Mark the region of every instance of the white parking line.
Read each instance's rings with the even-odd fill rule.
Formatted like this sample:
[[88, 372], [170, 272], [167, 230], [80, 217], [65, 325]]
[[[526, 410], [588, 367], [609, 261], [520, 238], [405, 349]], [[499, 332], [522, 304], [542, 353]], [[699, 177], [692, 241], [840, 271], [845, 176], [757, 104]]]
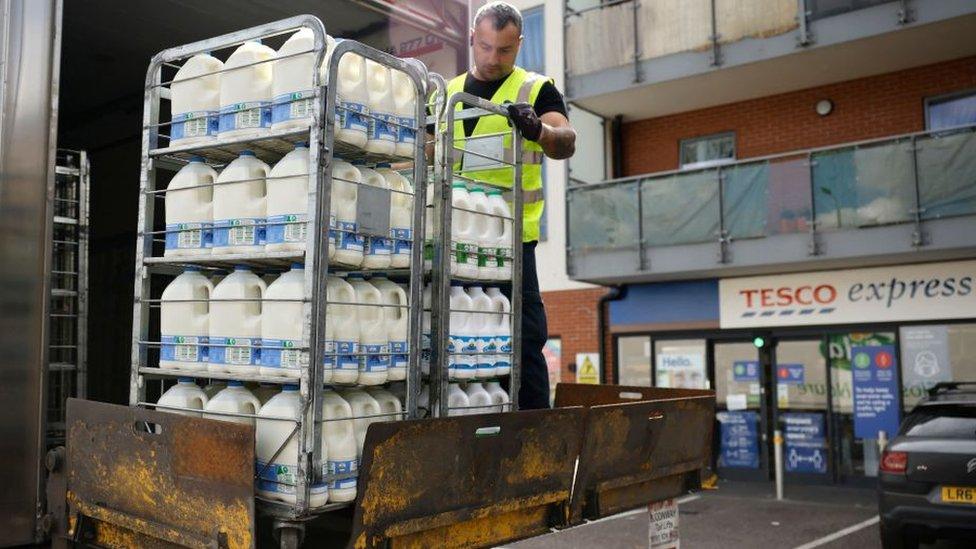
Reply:
[[863, 529], [878, 523], [879, 517], [877, 515], [864, 521], [842, 529], [828, 535], [799, 546], [793, 549], [810, 549], [821, 546]]

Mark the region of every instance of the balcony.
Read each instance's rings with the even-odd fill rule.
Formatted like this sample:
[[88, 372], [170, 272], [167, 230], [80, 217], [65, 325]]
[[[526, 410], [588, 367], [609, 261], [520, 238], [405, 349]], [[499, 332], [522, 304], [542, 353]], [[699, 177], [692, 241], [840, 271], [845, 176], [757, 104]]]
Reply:
[[567, 267], [571, 279], [604, 284], [729, 276], [972, 257], [976, 249], [976, 125], [751, 159], [704, 169], [666, 172], [568, 187], [567, 194]]
[[648, 118], [818, 86], [976, 54], [976, 3], [969, 0], [608, 0], [567, 0], [565, 15], [566, 88], [568, 97], [577, 105], [607, 118], [622, 113], [627, 120]]

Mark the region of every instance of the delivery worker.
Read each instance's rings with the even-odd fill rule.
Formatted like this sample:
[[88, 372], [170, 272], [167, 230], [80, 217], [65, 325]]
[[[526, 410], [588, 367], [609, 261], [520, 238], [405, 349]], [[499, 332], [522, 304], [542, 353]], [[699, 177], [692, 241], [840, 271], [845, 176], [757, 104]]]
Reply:
[[[499, 104], [507, 104], [511, 122], [523, 138], [523, 279], [521, 383], [518, 399], [520, 409], [549, 408], [549, 386], [547, 365], [542, 352], [548, 337], [546, 317], [539, 287], [534, 250], [540, 237], [540, 221], [544, 207], [542, 176], [543, 155], [553, 159], [565, 159], [574, 155], [576, 134], [568, 120], [564, 99], [551, 78], [527, 71], [514, 64], [522, 42], [523, 19], [519, 11], [507, 3], [497, 1], [486, 4], [477, 11], [470, 34], [473, 65], [469, 71], [454, 78], [447, 84], [447, 97], [462, 91]], [[471, 154], [461, 159], [459, 167], [462, 174], [503, 187], [511, 187], [513, 171], [509, 168], [484, 169], [484, 158]], [[508, 130], [508, 122], [501, 116], [488, 116], [457, 122], [455, 130], [456, 137], [462, 130], [465, 137], [487, 136]], [[506, 143], [504, 139], [487, 137], [461, 145], [473, 151], [477, 145], [481, 153], [502, 159]]]

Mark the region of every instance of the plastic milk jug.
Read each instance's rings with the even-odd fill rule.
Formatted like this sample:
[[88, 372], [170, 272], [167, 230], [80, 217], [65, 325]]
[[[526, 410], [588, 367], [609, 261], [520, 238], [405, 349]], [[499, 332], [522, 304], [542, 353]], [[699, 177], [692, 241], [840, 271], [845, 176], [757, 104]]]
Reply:
[[[390, 267], [391, 262], [392, 242], [388, 235], [386, 236], [364, 236], [365, 242], [364, 257], [362, 267], [369, 269], [385, 269]], [[362, 176], [362, 180], [365, 185], [383, 189], [390, 189], [387, 181], [381, 174], [374, 170], [363, 166], [357, 166]]]
[[188, 164], [181, 168], [169, 183], [165, 197], [165, 257], [176, 257], [209, 255], [212, 236], [212, 212], [213, 184], [217, 177], [217, 172], [205, 163], [201, 157], [194, 156]]
[[276, 385], [268, 383], [261, 383], [250, 392], [257, 398], [259, 402], [262, 406], [270, 400], [275, 395], [279, 392], [278, 388]]
[[492, 313], [493, 307], [493, 301], [480, 286], [468, 287], [467, 292], [472, 301], [473, 311], [469, 317], [470, 330], [475, 336], [477, 353], [475, 357], [476, 369], [476, 377], [484, 379], [495, 376], [495, 365], [496, 357], [495, 338]]
[[419, 417], [423, 418], [431, 416], [430, 411], [429, 396], [430, 390], [428, 385], [423, 385], [423, 386], [418, 396], [418, 401], [417, 405]]
[[[169, 388], [158, 400], [157, 405], [161, 407], [169, 406], [176, 408], [184, 408], [198, 410], [202, 410], [208, 402], [208, 398], [204, 392], [195, 383], [193, 378], [178, 378], [177, 384]], [[194, 417], [200, 417], [199, 413], [186, 411], [170, 410], [162, 408], [158, 408], [160, 411]]]
[[344, 161], [334, 161], [332, 171], [333, 181], [331, 197], [330, 240], [334, 243], [330, 248], [329, 258], [339, 263], [354, 267], [363, 265], [364, 238], [358, 234], [357, 213], [358, 183], [362, 182], [362, 175], [356, 167]]
[[485, 291], [492, 300], [493, 320], [491, 330], [495, 338], [494, 348], [497, 352], [495, 360], [495, 376], [501, 376], [510, 375], [512, 355], [511, 332], [511, 304], [507, 297], [503, 295], [498, 287], [490, 287]]
[[378, 416], [382, 411], [379, 404], [376, 399], [362, 389], [356, 388], [343, 390], [340, 394], [349, 404], [352, 410], [353, 423], [357, 446], [357, 456], [361, 459], [365, 439], [368, 426], [372, 423], [378, 421], [385, 421], [386, 419]]
[[300, 142], [272, 168], [266, 181], [266, 206], [267, 224], [265, 234], [265, 249], [270, 252], [287, 251], [304, 252], [306, 248], [309, 169], [309, 152], [306, 143]]
[[262, 300], [267, 288], [266, 283], [257, 276], [246, 266], [236, 266], [234, 271], [226, 277], [216, 286], [211, 294], [209, 330], [209, 343], [210, 347], [208, 368], [209, 372], [245, 375], [258, 374], [260, 351]]
[[497, 412], [502, 412], [506, 411], [510, 402], [510, 398], [507, 392], [501, 387], [500, 383], [496, 381], [484, 383], [485, 389], [491, 397], [494, 408]]
[[[336, 92], [335, 133], [336, 139], [362, 149], [367, 144], [368, 118], [364, 115], [368, 114], [369, 93], [367, 89], [367, 82], [365, 58], [355, 53], [345, 53], [338, 61]], [[334, 48], [330, 48], [327, 54], [326, 65], [327, 72]], [[342, 43], [338, 39], [336, 43]]]
[[222, 380], [211, 380], [203, 389], [208, 399], [212, 398], [227, 386], [226, 381]]
[[481, 383], [475, 382], [468, 382], [465, 392], [469, 400], [469, 406], [478, 406], [478, 408], [472, 408], [468, 414], [475, 414], [490, 413], [494, 411], [493, 406], [493, 400], [491, 396], [483, 387]]
[[[260, 400], [239, 381], [229, 381], [226, 387], [209, 400], [204, 408], [205, 412], [219, 412], [237, 414], [256, 415], [261, 407]], [[254, 418], [229, 416], [229, 415], [203, 413], [202, 417], [235, 423], [254, 425]]]
[[223, 62], [208, 54], [198, 54], [189, 58], [178, 70], [170, 87], [172, 120], [170, 131], [170, 146], [188, 146], [216, 138], [218, 127], [218, 113], [220, 106], [220, 90]]
[[390, 414], [379, 418], [378, 421], [396, 421], [404, 418], [399, 414], [403, 411], [403, 406], [400, 398], [393, 393], [381, 387], [369, 387], [365, 390], [376, 400], [380, 407], [381, 413]]
[[[296, 489], [298, 478], [298, 436], [291, 436], [297, 419], [302, 415], [298, 385], [285, 385], [279, 393], [273, 397], [259, 410], [256, 422], [255, 436], [256, 446], [255, 451], [257, 486], [257, 495], [269, 499], [293, 504], [297, 502]], [[328, 501], [328, 490], [325, 482], [311, 487], [309, 507], [320, 507]], [[322, 446], [323, 459], [327, 459], [329, 448], [323, 435]], [[284, 448], [275, 456], [279, 449], [284, 443]]]
[[379, 154], [390, 155], [394, 154], [396, 150], [397, 132], [397, 119], [389, 68], [371, 60], [366, 59], [366, 71], [369, 114], [367, 143], [365, 147], [367, 151]]
[[285, 377], [295, 379], [300, 378], [301, 367], [308, 364], [309, 355], [307, 350], [301, 350], [303, 331], [305, 273], [303, 264], [295, 263], [290, 269], [268, 285], [263, 297], [261, 317], [261, 356], [259, 372], [262, 376]]
[[473, 303], [461, 284], [457, 282], [452, 282], [450, 293], [450, 320], [448, 353], [449, 375], [451, 379], [470, 379], [476, 376], [476, 365], [475, 354], [477, 350], [476, 335], [472, 329], [471, 314]]
[[211, 282], [194, 267], [186, 267], [183, 273], [176, 277], [163, 291], [160, 302], [160, 329], [161, 335], [160, 368], [189, 371], [206, 371], [207, 367], [209, 328], [209, 301], [213, 288]]
[[222, 138], [267, 132], [271, 124], [271, 100], [273, 73], [273, 64], [271, 60], [277, 55], [274, 50], [256, 41], [248, 41], [237, 48], [226, 61], [220, 84], [220, 107], [218, 135]]
[[[308, 126], [312, 118], [315, 93], [313, 78], [316, 53], [312, 51], [314, 47], [314, 34], [310, 29], [302, 28], [290, 37], [277, 52], [273, 68], [271, 128], [275, 130], [283, 130]], [[327, 76], [324, 64], [319, 71], [319, 86], [325, 86]], [[326, 35], [326, 52], [331, 51], [335, 43], [333, 37]]]
[[417, 92], [412, 79], [404, 71], [390, 69], [396, 118], [399, 125], [397, 129], [397, 138], [395, 154], [399, 156], [413, 158], [415, 154], [417, 117]]
[[453, 183], [452, 188], [452, 205], [455, 209], [452, 213], [452, 226], [451, 235], [454, 242], [454, 252], [451, 257], [451, 274], [459, 277], [473, 279], [478, 278], [478, 243], [475, 231], [475, 223], [474, 202], [464, 183]]
[[359, 309], [356, 305], [356, 290], [348, 283], [339, 277], [329, 276], [327, 280], [327, 296], [328, 300], [326, 320], [326, 359], [325, 370], [332, 370], [331, 382], [342, 384], [356, 383], [359, 376], [360, 349], [359, 338]]
[[[322, 431], [325, 442], [329, 449], [324, 472], [331, 475], [358, 473], [358, 458], [357, 445], [352, 418], [353, 413], [349, 403], [333, 390], [326, 389], [323, 393], [323, 409], [322, 414], [324, 421]], [[353, 477], [327, 481], [331, 501], [338, 502], [353, 501], [356, 495], [357, 477]]]
[[213, 194], [213, 214], [214, 218], [213, 241], [213, 254], [230, 254], [262, 252], [265, 241], [265, 221], [266, 213], [265, 180], [270, 170], [267, 164], [256, 158], [253, 152], [245, 150], [219, 174]]
[[[497, 242], [496, 259], [497, 272], [493, 274], [497, 280], [510, 280], [512, 276], [512, 250], [513, 242], [512, 221], [508, 219], [502, 219], [498, 217], [488, 218], [495, 225], [492, 231]], [[504, 199], [500, 190], [492, 189], [487, 192], [490, 213], [496, 216], [502, 216], [510, 218], [512, 214], [508, 204]]]
[[406, 379], [408, 360], [408, 300], [406, 292], [401, 286], [383, 277], [374, 277], [369, 280], [380, 292], [382, 301], [385, 327], [388, 335], [390, 362], [388, 373], [388, 381], [400, 381]]
[[488, 215], [490, 206], [484, 190], [480, 187], [473, 187], [469, 192], [473, 205], [473, 209], [480, 213], [473, 215], [473, 226], [471, 232], [477, 245], [477, 258], [478, 270], [476, 278], [486, 280], [493, 274], [487, 263], [489, 248], [493, 248], [496, 244], [496, 237], [492, 237], [489, 221], [492, 218]]
[[468, 408], [469, 404], [469, 399], [467, 395], [460, 387], [458, 383], [450, 383], [448, 393], [448, 416], [454, 416], [467, 415], [469, 412]]
[[393, 170], [387, 165], [381, 165], [375, 170], [383, 176], [391, 190], [390, 207], [391, 268], [408, 268], [410, 264], [413, 235], [412, 231], [413, 199], [413, 188], [409, 180], [398, 172]]
[[387, 381], [390, 361], [388, 335], [380, 291], [374, 286], [363, 279], [361, 275], [349, 275], [346, 280], [356, 291], [357, 314], [359, 329], [359, 341], [361, 358], [357, 383], [364, 385], [378, 385]]

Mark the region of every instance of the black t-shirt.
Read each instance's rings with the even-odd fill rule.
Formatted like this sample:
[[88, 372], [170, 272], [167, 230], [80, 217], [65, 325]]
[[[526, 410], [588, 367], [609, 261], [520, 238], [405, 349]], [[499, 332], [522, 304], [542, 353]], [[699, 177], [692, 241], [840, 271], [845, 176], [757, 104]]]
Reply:
[[[568, 117], [567, 110], [563, 96], [551, 82], [547, 81], [542, 86], [533, 106], [538, 117], [550, 112], [558, 112]], [[463, 91], [484, 99], [490, 100], [508, 77], [492, 81], [483, 81], [476, 78], [468, 71], [465, 80]], [[469, 137], [473, 132], [478, 120], [474, 118], [463, 121], [465, 136]]]

